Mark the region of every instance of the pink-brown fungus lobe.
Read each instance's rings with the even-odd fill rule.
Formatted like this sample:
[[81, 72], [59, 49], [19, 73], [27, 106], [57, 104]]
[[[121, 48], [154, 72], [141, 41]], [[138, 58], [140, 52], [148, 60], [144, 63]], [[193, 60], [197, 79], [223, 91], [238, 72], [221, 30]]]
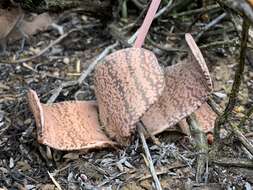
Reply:
[[125, 139], [129, 138], [135, 127], [135, 124], [139, 121], [141, 116], [149, 109], [152, 104], [156, 102], [162, 93], [165, 84], [164, 81], [164, 74], [154, 54], [147, 50], [140, 48], [129, 48], [114, 52], [105, 58], [95, 69], [94, 81], [95, 85], [95, 92], [99, 107], [99, 114], [101, 123], [110, 137], [121, 144], [126, 144]]
[[[201, 105], [200, 108], [195, 111], [196, 118], [198, 122], [200, 130], [207, 135], [207, 140], [209, 144], [212, 144], [213, 140], [213, 130], [215, 125], [215, 121], [217, 117], [217, 115], [208, 104], [209, 103], [205, 103]], [[185, 118], [179, 122], [179, 125], [182, 130], [182, 131], [186, 131], [185, 129], [189, 128]], [[187, 135], [192, 135], [188, 133], [187, 133]]]
[[[111, 147], [116, 144], [110, 140], [104, 133], [101, 129], [98, 118], [97, 105], [94, 101], [68, 101], [56, 103], [49, 105], [39, 103], [38, 98], [35, 92], [30, 90], [28, 94], [29, 100], [29, 104], [34, 115], [38, 131], [38, 139], [40, 143], [44, 144], [56, 149], [61, 150], [87, 150], [93, 148]], [[44, 125], [41, 125], [41, 120], [44, 120]]]
[[187, 116], [199, 108], [206, 100], [208, 96], [212, 90], [212, 84], [209, 72], [203, 57], [199, 49], [190, 35], [186, 35], [186, 40], [188, 45], [190, 49], [189, 53], [188, 58], [175, 65], [166, 68], [165, 73], [165, 79], [166, 87], [157, 103], [154, 104], [142, 118], [142, 121], [149, 131], [154, 135], [159, 133], [174, 125]]

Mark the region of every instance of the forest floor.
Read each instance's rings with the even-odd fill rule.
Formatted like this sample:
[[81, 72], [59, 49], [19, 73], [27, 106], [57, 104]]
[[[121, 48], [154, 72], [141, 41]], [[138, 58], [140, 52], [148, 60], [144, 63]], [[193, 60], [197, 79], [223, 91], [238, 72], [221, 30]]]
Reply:
[[[106, 47], [118, 41], [121, 43], [115, 49], [123, 48], [130, 36], [134, 34], [140, 23], [132, 26], [140, 12], [134, 9], [129, 15], [128, 19], [118, 20], [111, 23], [84, 15], [80, 12], [68, 11], [58, 16], [53, 16], [58, 25], [63, 26], [65, 33], [75, 28], [80, 30], [73, 32], [42, 55], [23, 63], [0, 64], [0, 189], [57, 189], [55, 184], [59, 184], [62, 189], [152, 189], [152, 179], [143, 157], [143, 150], [137, 136], [133, 141], [131, 146], [118, 150], [108, 149], [85, 152], [76, 151], [72, 152], [58, 151], [51, 149], [51, 154], [45, 146], [37, 143], [35, 122], [27, 102], [27, 92], [30, 87], [37, 92], [42, 103], [46, 103], [56, 88], [66, 81], [78, 80], [81, 74]], [[225, 167], [218, 163], [210, 162], [202, 184], [195, 182], [197, 152], [192, 143], [192, 139], [175, 131], [173, 132], [164, 132], [157, 137], [162, 144], [158, 146], [148, 141], [151, 155], [161, 183], [164, 189], [252, 189], [253, 179], [253, 162], [247, 167], [229, 165]], [[227, 16], [202, 34], [197, 42], [205, 58], [212, 76], [214, 87], [213, 100], [223, 108], [226, 104], [233, 81], [234, 72], [239, 60], [240, 38], [240, 32]], [[218, 6], [208, 10], [204, 18], [196, 19], [202, 11], [198, 11], [188, 14], [188, 10], [199, 10], [193, 5], [187, 10], [172, 11], [161, 16], [153, 23], [148, 38], [145, 43], [145, 47], [153, 51], [156, 55], [161, 65], [165, 67], [175, 63], [186, 54], [181, 50], [185, 43], [184, 34], [189, 31], [195, 38], [209, 22], [222, 14], [224, 10]], [[31, 37], [23, 52], [18, 55], [19, 42], [8, 45], [9, 55], [0, 60], [13, 60], [31, 56], [39, 52], [60, 36], [57, 30], [51, 28]], [[231, 119], [236, 123], [244, 116], [247, 109], [253, 104], [253, 51], [249, 48], [247, 52], [248, 57], [243, 80], [236, 108]], [[223, 136], [217, 159], [232, 158], [239, 160], [252, 160], [252, 156], [231, 133], [226, 127], [222, 131]], [[83, 81], [82, 85], [75, 85], [63, 88], [55, 102], [70, 100], [90, 100], [95, 99], [93, 84], [93, 72]], [[253, 119], [250, 119], [241, 130], [247, 138], [253, 140]]]

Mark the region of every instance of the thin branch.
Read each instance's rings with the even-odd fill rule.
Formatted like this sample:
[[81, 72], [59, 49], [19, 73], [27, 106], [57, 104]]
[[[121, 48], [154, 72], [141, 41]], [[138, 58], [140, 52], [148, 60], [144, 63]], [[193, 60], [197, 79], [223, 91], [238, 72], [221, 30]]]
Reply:
[[60, 94], [63, 89], [64, 88], [77, 85], [81, 85], [82, 83], [86, 78], [94, 69], [95, 67], [101, 59], [102, 59], [107, 55], [108, 55], [111, 50], [115, 48], [118, 44], [118, 42], [115, 43], [105, 48], [89, 66], [88, 69], [83, 71], [81, 75], [77, 81], [70, 81], [64, 82], [59, 85], [60, 86], [56, 88], [51, 96], [47, 102], [48, 103], [53, 103]]
[[253, 145], [240, 131], [237, 126], [236, 126], [232, 124], [231, 125], [232, 131], [238, 140], [240, 140], [240, 141], [249, 152], [253, 155]]
[[221, 8], [220, 7], [219, 5], [215, 4], [214, 5], [206, 6], [208, 7], [203, 7], [198, 9], [188, 10], [187, 11], [173, 14], [172, 16], [175, 18], [183, 16], [190, 16], [188, 15], [192, 16], [194, 14], [198, 13], [202, 12], [200, 13], [205, 13], [212, 10], [217, 9]]
[[80, 30], [78, 29], [73, 29], [68, 32], [62, 35], [54, 41], [50, 43], [47, 47], [42, 50], [37, 54], [30, 57], [17, 60], [11, 61], [1, 61], [1, 63], [6, 64], [6, 63], [9, 64], [16, 64], [25, 62], [30, 61], [39, 57], [45, 53], [52, 47], [60, 42], [72, 33]]
[[111, 50], [115, 48], [117, 46], [118, 46], [119, 43], [117, 42], [105, 48], [103, 52], [100, 53], [94, 61], [94, 62], [90, 64], [87, 70], [84, 70], [78, 80], [78, 84], [80, 85], [85, 79], [94, 69], [98, 62], [102, 59], [107, 55], [109, 54]]
[[214, 26], [218, 23], [225, 17], [227, 16], [227, 13], [224, 13], [222, 14], [216, 18], [206, 25], [200, 33], [196, 36], [195, 41], [198, 41], [202, 36], [205, 32]]
[[250, 169], [248, 168], [253, 168], [253, 161], [251, 160], [244, 159], [232, 158], [225, 158], [219, 159], [215, 158], [217, 159], [213, 160], [213, 163], [224, 166], [233, 167], [247, 168]]
[[156, 173], [152, 159], [152, 158], [149, 151], [146, 141], [143, 131], [144, 128], [140, 122], [139, 122], [135, 125], [137, 125], [137, 129], [141, 139], [143, 146], [144, 152], [145, 150], [146, 157], [148, 161], [148, 166], [151, 174], [155, 183], [156, 189], [158, 190], [162, 190], [162, 188]]
[[[188, 125], [189, 123], [191, 134], [193, 135], [196, 145], [197, 151], [200, 152], [197, 157], [196, 179], [196, 182], [199, 183], [202, 181], [202, 177], [204, 173], [205, 173], [207, 178], [208, 174], [208, 163], [207, 165], [208, 159], [208, 148], [206, 136], [200, 129], [200, 125], [198, 121], [197, 120], [196, 116], [193, 112], [191, 115], [186, 118]], [[205, 167], [206, 167], [206, 171], [205, 171]]]
[[243, 23], [242, 37], [241, 41], [240, 58], [239, 64], [236, 71], [234, 78], [234, 80], [228, 103], [223, 113], [220, 117], [217, 118], [214, 130], [216, 139], [219, 139], [219, 133], [221, 125], [225, 123], [232, 112], [235, 106], [241, 83], [243, 76], [246, 55], [247, 43], [248, 40], [250, 23], [247, 18], [244, 18]]

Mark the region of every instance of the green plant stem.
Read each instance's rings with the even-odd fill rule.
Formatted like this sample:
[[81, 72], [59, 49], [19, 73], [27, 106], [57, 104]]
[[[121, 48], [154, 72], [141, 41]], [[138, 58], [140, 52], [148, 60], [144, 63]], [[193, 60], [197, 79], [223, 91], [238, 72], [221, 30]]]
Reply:
[[209, 172], [205, 173], [206, 164], [208, 161], [208, 148], [206, 136], [200, 129], [200, 125], [196, 117], [195, 113], [192, 113], [191, 115], [186, 118], [188, 125], [189, 123], [191, 133], [193, 137], [196, 144], [196, 148], [199, 153], [197, 157], [196, 174], [196, 181], [197, 183], [201, 183], [202, 181], [202, 176], [208, 173]]
[[127, 0], [123, 0], [122, 7], [122, 17], [123, 19], [127, 19], [128, 17], [128, 11], [127, 4]]
[[217, 118], [215, 125], [214, 134], [215, 132], [215, 137], [216, 141], [219, 141], [219, 133], [221, 126], [222, 125], [226, 122], [228, 118], [231, 114], [236, 104], [238, 94], [243, 76], [244, 68], [245, 64], [246, 52], [248, 37], [250, 23], [247, 18], [244, 18], [243, 22], [242, 31], [241, 47], [240, 52], [240, 59], [239, 64], [237, 68], [235, 73], [234, 80], [228, 103], [223, 113], [220, 117]]

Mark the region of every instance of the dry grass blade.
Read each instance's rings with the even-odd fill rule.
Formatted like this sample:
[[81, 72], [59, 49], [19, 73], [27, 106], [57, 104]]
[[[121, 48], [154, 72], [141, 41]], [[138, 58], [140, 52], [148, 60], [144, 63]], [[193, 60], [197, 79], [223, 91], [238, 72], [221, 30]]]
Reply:
[[57, 188], [58, 190], [62, 190], [62, 189], [59, 183], [58, 183], [50, 172], [48, 172], [48, 174], [54, 184]]

